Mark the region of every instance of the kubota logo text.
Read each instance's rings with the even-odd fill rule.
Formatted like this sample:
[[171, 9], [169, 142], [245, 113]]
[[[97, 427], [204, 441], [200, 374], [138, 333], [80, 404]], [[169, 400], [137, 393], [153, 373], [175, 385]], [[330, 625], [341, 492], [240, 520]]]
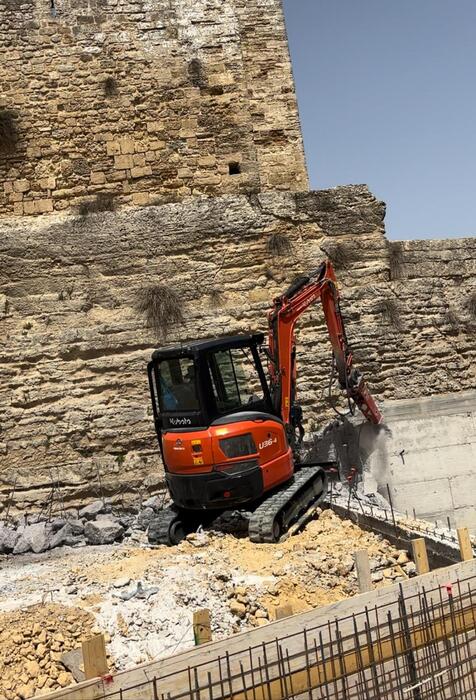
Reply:
[[182, 418], [169, 418], [169, 421], [171, 425], [181, 426], [184, 425], [191, 425], [192, 421], [188, 418], [184, 417]]

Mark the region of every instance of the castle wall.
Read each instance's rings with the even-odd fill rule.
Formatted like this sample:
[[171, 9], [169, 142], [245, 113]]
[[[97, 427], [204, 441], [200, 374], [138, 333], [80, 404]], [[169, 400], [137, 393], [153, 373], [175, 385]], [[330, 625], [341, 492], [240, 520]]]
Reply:
[[[27, 219], [13, 218], [0, 221], [0, 406], [0, 501], [4, 508], [14, 485], [16, 506], [41, 505], [56, 482], [65, 501], [74, 502], [101, 492], [125, 497], [161, 482], [161, 470], [148, 396], [146, 364], [153, 348], [165, 342], [264, 329], [270, 300], [299, 273], [316, 267], [327, 251], [336, 262], [342, 297], [342, 308], [355, 357], [378, 400], [426, 397], [471, 389], [475, 384], [476, 333], [471, 301], [475, 293], [476, 239], [387, 243], [384, 233], [385, 206], [373, 197], [365, 186], [349, 186], [321, 192], [301, 193], [270, 192], [249, 196], [235, 194], [92, 215], [84, 219], [63, 214]], [[327, 397], [331, 353], [318, 305], [303, 318], [299, 329], [300, 394], [308, 427], [321, 426], [333, 416]], [[171, 327], [167, 337], [148, 326], [139, 308], [150, 285], [166, 285], [181, 298], [183, 322]], [[292, 246], [287, 255], [276, 255], [276, 234]]]
[[11, 151], [0, 151], [0, 210], [1, 214], [28, 215], [60, 211], [107, 192], [115, 203], [140, 205], [180, 200], [190, 195], [258, 192], [267, 189], [307, 190], [308, 183], [282, 9], [280, 0], [90, 0], [82, 3], [75, 0], [49, 0], [0, 0], [0, 110], [12, 114], [19, 141]]

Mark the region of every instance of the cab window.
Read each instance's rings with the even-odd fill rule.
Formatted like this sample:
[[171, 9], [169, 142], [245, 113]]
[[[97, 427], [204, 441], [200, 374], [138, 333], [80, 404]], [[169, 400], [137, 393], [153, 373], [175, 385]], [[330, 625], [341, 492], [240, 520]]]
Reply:
[[159, 367], [159, 397], [160, 407], [162, 412], [180, 412], [195, 411], [200, 409], [195, 378], [195, 368], [193, 358], [184, 357], [182, 358], [173, 358], [161, 361]]
[[243, 348], [232, 348], [211, 353], [208, 360], [212, 382], [213, 392], [218, 411], [224, 413], [242, 408], [252, 407], [256, 403], [264, 401], [263, 388], [251, 352]]

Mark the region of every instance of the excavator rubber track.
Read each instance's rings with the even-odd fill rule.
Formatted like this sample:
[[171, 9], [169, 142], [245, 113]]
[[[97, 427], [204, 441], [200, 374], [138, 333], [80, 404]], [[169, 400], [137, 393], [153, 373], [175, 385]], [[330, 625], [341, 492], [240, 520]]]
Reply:
[[285, 485], [262, 503], [252, 514], [249, 524], [249, 537], [252, 542], [263, 543], [274, 543], [312, 506], [317, 506], [326, 494], [327, 484], [327, 476], [325, 470], [320, 467], [303, 467], [294, 476], [292, 482]]
[[173, 546], [177, 544], [186, 537], [186, 535], [193, 531], [193, 527], [192, 523], [187, 523], [186, 519], [182, 517], [180, 512], [175, 506], [170, 506], [160, 511], [157, 516], [151, 522], [148, 529], [148, 539], [151, 544]]

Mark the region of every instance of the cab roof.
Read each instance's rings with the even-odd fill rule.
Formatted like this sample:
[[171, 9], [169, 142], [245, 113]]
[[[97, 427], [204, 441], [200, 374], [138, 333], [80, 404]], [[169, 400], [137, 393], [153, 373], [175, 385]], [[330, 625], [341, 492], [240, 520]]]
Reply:
[[212, 338], [187, 342], [179, 345], [159, 348], [153, 352], [152, 357], [153, 361], [176, 357], [191, 356], [189, 355], [197, 356], [203, 352], [207, 352], [212, 350], [245, 347], [253, 345], [259, 345], [264, 342], [264, 333], [254, 333], [245, 335], [225, 336], [217, 338]]

